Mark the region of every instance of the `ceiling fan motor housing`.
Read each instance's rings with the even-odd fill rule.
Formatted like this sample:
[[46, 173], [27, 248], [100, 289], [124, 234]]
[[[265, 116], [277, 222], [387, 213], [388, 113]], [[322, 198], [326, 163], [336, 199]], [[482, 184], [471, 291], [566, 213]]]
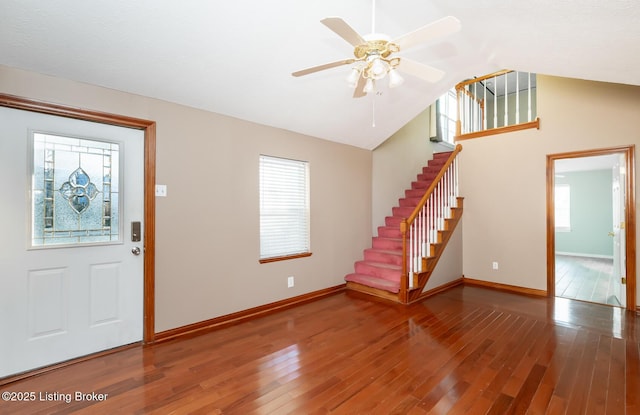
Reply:
[[355, 47], [354, 52], [354, 56], [358, 59], [364, 59], [373, 54], [386, 58], [392, 53], [398, 52], [400, 50], [398, 45], [387, 40], [383, 39], [375, 39], [373, 40], [369, 40], [364, 44], [359, 45]]
[[356, 46], [354, 50], [354, 55], [359, 61], [363, 61], [367, 64], [363, 74], [365, 78], [380, 79], [384, 77], [390, 69], [395, 68], [399, 63], [399, 58], [387, 59], [391, 54], [400, 51], [399, 46], [392, 42], [386, 39], [384, 35], [373, 35], [377, 37], [368, 36], [366, 43]]

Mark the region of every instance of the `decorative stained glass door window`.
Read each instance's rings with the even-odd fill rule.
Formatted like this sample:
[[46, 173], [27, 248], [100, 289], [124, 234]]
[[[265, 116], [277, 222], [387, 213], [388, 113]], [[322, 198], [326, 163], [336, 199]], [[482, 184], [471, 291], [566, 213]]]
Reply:
[[117, 242], [120, 240], [119, 199], [120, 178], [119, 169], [120, 145], [115, 143], [35, 132], [32, 135], [32, 154], [31, 173], [32, 181], [31, 202], [32, 208], [31, 231], [31, 247]]

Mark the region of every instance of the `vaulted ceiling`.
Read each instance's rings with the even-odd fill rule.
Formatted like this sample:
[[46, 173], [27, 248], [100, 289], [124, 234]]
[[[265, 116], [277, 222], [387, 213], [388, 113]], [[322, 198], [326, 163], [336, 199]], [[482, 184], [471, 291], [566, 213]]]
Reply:
[[544, 74], [636, 85], [640, 85], [640, 1], [634, 0], [376, 0], [375, 29], [392, 39], [450, 14], [460, 19], [462, 29], [458, 33], [402, 51], [398, 55], [445, 70], [445, 77], [433, 84], [404, 73], [405, 84], [393, 89], [380, 85], [378, 93], [355, 99], [346, 82], [350, 66], [343, 66], [297, 78], [290, 76], [296, 70], [352, 57], [353, 47], [319, 22], [327, 16], [340, 16], [362, 36], [372, 31], [372, 0], [135, 0], [56, 0], [0, 0], [0, 64], [165, 100], [287, 130], [368, 149], [375, 148], [459, 81], [505, 68]]

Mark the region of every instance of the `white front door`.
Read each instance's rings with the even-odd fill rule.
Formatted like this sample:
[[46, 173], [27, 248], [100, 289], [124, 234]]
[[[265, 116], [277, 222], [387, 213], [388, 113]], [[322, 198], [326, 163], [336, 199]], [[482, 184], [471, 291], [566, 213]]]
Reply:
[[[143, 331], [143, 295], [144, 141], [144, 131], [0, 107], [0, 377], [6, 376], [142, 340]], [[140, 223], [138, 230], [132, 223]]]

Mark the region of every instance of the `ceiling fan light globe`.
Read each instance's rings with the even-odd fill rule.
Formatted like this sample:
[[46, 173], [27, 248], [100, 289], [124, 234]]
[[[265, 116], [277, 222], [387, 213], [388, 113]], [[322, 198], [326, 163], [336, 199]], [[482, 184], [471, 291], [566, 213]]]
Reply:
[[377, 80], [384, 78], [389, 70], [389, 65], [381, 59], [377, 58], [373, 60], [369, 69], [369, 74], [372, 78]]
[[374, 86], [374, 81], [372, 78], [368, 78], [363, 89], [363, 92], [367, 94], [373, 92], [374, 90], [375, 84]]
[[394, 69], [389, 70], [389, 87], [392, 88], [399, 86], [404, 82], [404, 78]]
[[352, 69], [347, 79], [348, 86], [351, 88], [356, 88], [360, 75], [360, 70], [357, 68], [352, 68]]

